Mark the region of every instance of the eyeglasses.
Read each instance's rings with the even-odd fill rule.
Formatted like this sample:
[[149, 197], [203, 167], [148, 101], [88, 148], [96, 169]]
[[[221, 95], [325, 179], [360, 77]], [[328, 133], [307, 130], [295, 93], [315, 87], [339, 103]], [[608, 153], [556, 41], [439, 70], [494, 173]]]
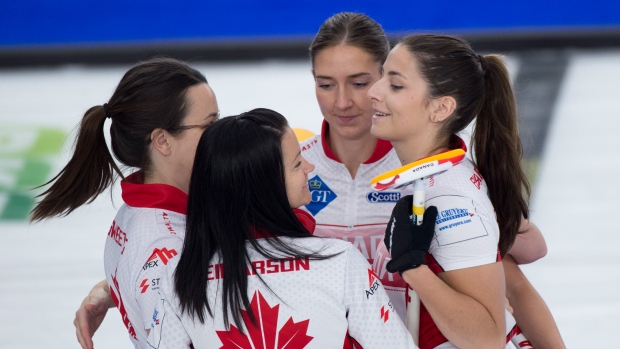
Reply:
[[184, 125], [177, 127], [182, 130], [186, 130], [196, 128], [206, 129], [212, 122], [211, 120], [210, 122], [200, 125]]
[[178, 127], [178, 128], [182, 130], [186, 130], [196, 128], [206, 129], [208, 126], [220, 118], [220, 114], [219, 110], [215, 116], [215, 120], [211, 120], [207, 122], [204, 124], [186, 125], [182, 125]]

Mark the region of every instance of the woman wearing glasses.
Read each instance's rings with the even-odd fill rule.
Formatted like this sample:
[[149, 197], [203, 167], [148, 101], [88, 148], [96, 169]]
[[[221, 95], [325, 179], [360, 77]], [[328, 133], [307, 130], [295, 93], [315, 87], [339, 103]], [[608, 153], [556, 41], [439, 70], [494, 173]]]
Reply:
[[[216, 97], [202, 74], [184, 63], [173, 59], [153, 59], [136, 65], [125, 74], [108, 102], [91, 108], [85, 113], [81, 122], [74, 152], [68, 164], [49, 183], [50, 187], [42, 194], [43, 198], [32, 211], [32, 220], [37, 221], [56, 216], [66, 216], [82, 205], [92, 202], [95, 198], [113, 184], [116, 175], [121, 177], [122, 197], [124, 201], [109, 229], [104, 256], [106, 279], [98, 284], [84, 302], [91, 303], [87, 310], [96, 315], [83, 324], [92, 335], [103, 319], [110, 298], [119, 310], [132, 342], [137, 347], [145, 345], [152, 314], [158, 296], [156, 280], [163, 276], [169, 261], [182, 251], [190, 174], [198, 141], [204, 129], [219, 117]], [[105, 119], [110, 119], [111, 147], [115, 158], [124, 165], [138, 170], [125, 178], [110, 153], [104, 135]], [[83, 347], [92, 347], [92, 338], [81, 336], [78, 328], [78, 339]]]

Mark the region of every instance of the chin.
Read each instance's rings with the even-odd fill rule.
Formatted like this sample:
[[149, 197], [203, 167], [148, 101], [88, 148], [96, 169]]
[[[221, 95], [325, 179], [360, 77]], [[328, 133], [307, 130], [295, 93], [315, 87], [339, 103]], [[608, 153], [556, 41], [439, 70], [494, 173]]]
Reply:
[[370, 130], [370, 133], [376, 138], [388, 140], [390, 139], [386, 138], [384, 134], [386, 132], [382, 132], [381, 128], [377, 126], [373, 123], [373, 124]]
[[299, 206], [299, 207], [307, 205], [312, 201], [311, 195], [309, 193], [306, 197], [305, 195], [304, 198], [302, 202]]

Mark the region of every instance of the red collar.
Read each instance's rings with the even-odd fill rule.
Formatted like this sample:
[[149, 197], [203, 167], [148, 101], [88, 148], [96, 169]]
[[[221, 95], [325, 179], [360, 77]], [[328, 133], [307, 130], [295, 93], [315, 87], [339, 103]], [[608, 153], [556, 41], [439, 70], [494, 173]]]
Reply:
[[174, 186], [163, 184], [144, 184], [143, 174], [140, 172], [136, 172], [128, 176], [125, 181], [121, 181], [122, 199], [128, 206], [139, 208], [153, 208], [169, 210], [175, 212], [186, 215], [188, 198], [187, 194]]
[[311, 234], [314, 234], [315, 229], [316, 225], [316, 222], [314, 218], [311, 214], [306, 211], [299, 209], [295, 208], [297, 209], [293, 209], [293, 211], [300, 222]]
[[[125, 203], [131, 207], [142, 208], [153, 208], [164, 209], [186, 215], [188, 198], [187, 194], [175, 187], [164, 184], [143, 184], [143, 176], [141, 172], [136, 172], [128, 176], [125, 181], [121, 181], [122, 197]], [[300, 209], [293, 209], [293, 211], [299, 221], [310, 233], [314, 233], [316, 225], [315, 219], [307, 212]], [[257, 238], [264, 237], [257, 234]]]
[[[376, 146], [370, 158], [366, 160], [363, 164], [370, 164], [375, 162], [383, 158], [392, 148], [391, 142], [382, 139], [378, 139]], [[327, 133], [329, 125], [324, 119], [322, 124], [321, 139], [322, 145], [326, 156], [331, 159], [340, 163], [341, 162], [331, 149], [325, 137]]]

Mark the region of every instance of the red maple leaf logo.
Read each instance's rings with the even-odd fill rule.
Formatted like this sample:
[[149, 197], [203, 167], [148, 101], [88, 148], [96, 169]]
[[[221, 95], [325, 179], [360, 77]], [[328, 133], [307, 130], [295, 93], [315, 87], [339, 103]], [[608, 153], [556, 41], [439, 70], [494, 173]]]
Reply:
[[254, 325], [250, 319], [246, 310], [242, 310], [241, 314], [248, 333], [244, 334], [232, 324], [230, 331], [215, 331], [223, 344], [219, 349], [281, 349], [304, 348], [314, 338], [306, 334], [310, 319], [295, 323], [291, 316], [279, 331], [277, 327], [279, 308], [279, 304], [272, 307], [265, 300], [260, 291], [256, 291], [250, 303], [252, 311], [256, 318], [256, 325]]

